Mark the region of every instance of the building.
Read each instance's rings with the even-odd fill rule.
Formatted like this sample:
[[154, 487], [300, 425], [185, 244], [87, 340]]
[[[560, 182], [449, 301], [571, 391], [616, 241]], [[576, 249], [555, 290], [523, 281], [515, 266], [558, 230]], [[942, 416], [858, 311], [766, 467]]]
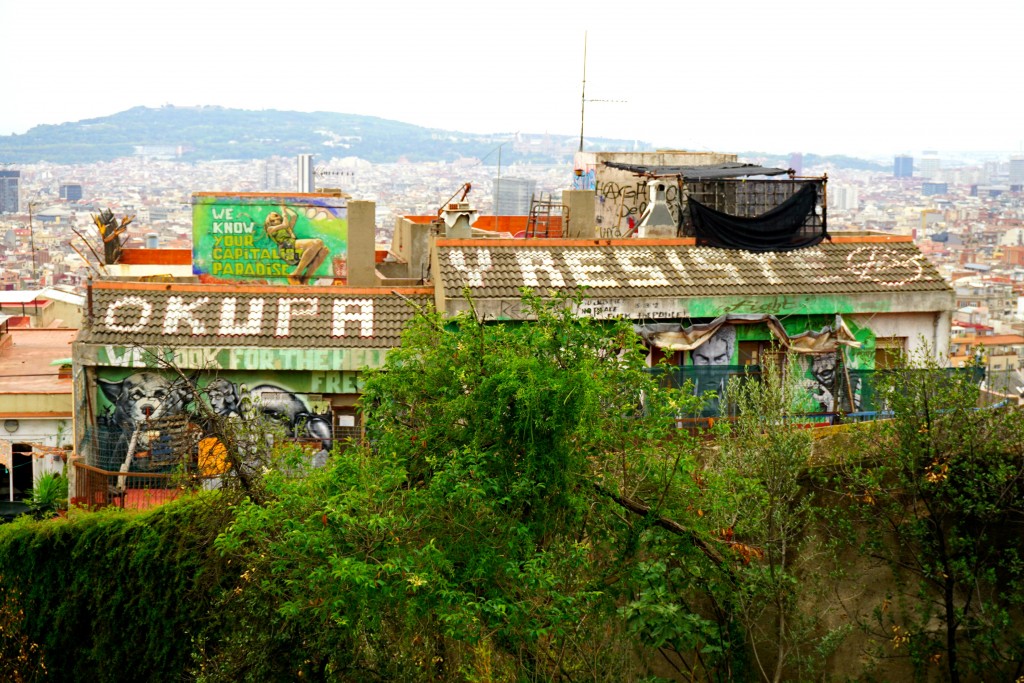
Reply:
[[744, 218], [756, 217], [781, 204], [810, 182], [816, 186], [817, 216], [824, 218], [824, 178], [794, 178], [788, 169], [772, 168], [738, 162], [736, 155], [709, 152], [665, 151], [655, 152], [580, 152], [575, 155], [573, 189], [595, 191], [595, 219], [598, 238], [696, 236], [695, 228], [690, 213], [693, 200], [717, 211]]
[[919, 174], [921, 178], [928, 180], [936, 179], [940, 173], [941, 167], [941, 162], [936, 151], [924, 151], [919, 166]]
[[72, 443], [72, 394], [71, 351], [77, 330], [29, 329], [9, 328], [7, 316], [0, 315], [0, 420], [4, 428], [0, 435], [0, 501], [12, 502], [24, 499], [39, 477], [46, 472], [62, 473], [67, 453]]
[[803, 152], [794, 152], [790, 154], [789, 161], [789, 167], [793, 172], [795, 176], [803, 176]]
[[0, 170], [0, 213], [18, 213], [20, 210], [20, 170]]
[[1013, 186], [1020, 186], [1024, 185], [1024, 156], [1011, 156], [1009, 163], [1009, 184]]
[[77, 183], [62, 183], [59, 188], [59, 196], [62, 201], [76, 202], [82, 199], [83, 195], [83, 189], [81, 184]]
[[829, 209], [848, 211], [856, 211], [859, 207], [859, 191], [857, 187], [852, 185], [835, 185], [829, 189], [828, 198]]
[[922, 185], [922, 195], [927, 196], [940, 195], [944, 195], [948, 194], [948, 184], [944, 182], [924, 182]]
[[893, 176], [897, 178], [909, 178], [913, 177], [913, 168], [914, 160], [912, 156], [896, 156], [894, 159], [893, 172]]
[[505, 176], [493, 179], [493, 202], [495, 215], [503, 215], [520, 216], [529, 214], [532, 200], [536, 190], [536, 181], [530, 179], [510, 177]]
[[[693, 235], [661, 237], [639, 228], [629, 239], [601, 239], [596, 214], [601, 204], [597, 190], [565, 190], [557, 238], [516, 239], [503, 228], [515, 216], [480, 219], [466, 202], [451, 202], [439, 217], [399, 220], [389, 254], [378, 254], [374, 246], [375, 204], [326, 194], [194, 194], [193, 199], [193, 252], [125, 250], [121, 263], [107, 268], [118, 276], [94, 281], [89, 287], [83, 328], [74, 347], [76, 450], [83, 463], [102, 471], [82, 470], [84, 496], [128, 495], [134, 485], [124, 481], [168, 468], [170, 453], [186, 454], [201, 472], [198, 445], [216, 438], [203, 414], [231, 420], [264, 415], [318, 459], [358, 428], [362, 369], [380, 367], [415, 311], [432, 305], [445, 316], [468, 311], [467, 292], [478, 314], [496, 322], [529, 320], [520, 304], [521, 288], [530, 288], [545, 297], [582, 292], [577, 313], [599, 319], [629, 317], [647, 343], [652, 371], [664, 358], [674, 380], [693, 379], [699, 390], [721, 388], [729, 375], [756, 370], [765, 357], [781, 350], [798, 356], [805, 410], [821, 421], [873, 407], [870, 376], [901, 352], [947, 354], [954, 293], [909, 238], [867, 234], [827, 235], [822, 179], [765, 178], [778, 171], [727, 162], [679, 174], [678, 185], [689, 195], [683, 227]], [[657, 191], [664, 169], [604, 167], [631, 188], [642, 180]], [[756, 197], [760, 208], [737, 223], [723, 208], [749, 206], [745, 197]], [[761, 178], [736, 180], [752, 170]]]

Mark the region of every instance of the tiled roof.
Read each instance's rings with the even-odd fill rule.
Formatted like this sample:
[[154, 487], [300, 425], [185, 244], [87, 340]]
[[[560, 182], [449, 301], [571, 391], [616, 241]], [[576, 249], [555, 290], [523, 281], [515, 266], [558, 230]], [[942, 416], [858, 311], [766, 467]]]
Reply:
[[788, 252], [757, 253], [695, 246], [682, 240], [566, 241], [561, 244], [495, 242], [460, 240], [438, 241], [439, 274], [446, 299], [459, 298], [466, 285], [475, 298], [518, 298], [521, 286], [544, 292], [569, 292], [586, 285], [589, 296], [623, 298], [765, 296], [788, 294], [884, 294], [924, 292], [952, 292], [950, 286], [911, 241], [839, 239], [812, 247]]
[[414, 306], [428, 307], [433, 304], [432, 290], [420, 288], [386, 290], [333, 287], [279, 287], [192, 285], [160, 285], [136, 283], [97, 283], [92, 287], [90, 319], [78, 340], [85, 343], [150, 346], [253, 346], [315, 348], [391, 348], [399, 346], [402, 328], [415, 312]]

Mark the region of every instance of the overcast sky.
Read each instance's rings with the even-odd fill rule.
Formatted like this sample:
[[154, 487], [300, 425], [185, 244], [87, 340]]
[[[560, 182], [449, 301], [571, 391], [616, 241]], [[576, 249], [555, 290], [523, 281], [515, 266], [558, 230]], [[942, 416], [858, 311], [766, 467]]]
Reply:
[[659, 146], [701, 150], [840, 153], [861, 155], [967, 150], [1018, 152], [1024, 144], [1021, 73], [1024, 62], [1024, 3], [1019, 0], [930, 1], [884, 0], [780, 0], [627, 2], [535, 0], [367, 0], [203, 1], [185, 0], [0, 0], [0, 51], [4, 63], [0, 134], [22, 133], [33, 126], [105, 116], [139, 105], [217, 105], [240, 108], [338, 112], [378, 116], [430, 127], [481, 133], [513, 132], [579, 134], [585, 30], [587, 34], [586, 98], [596, 100], [586, 104], [585, 135], [643, 140]]

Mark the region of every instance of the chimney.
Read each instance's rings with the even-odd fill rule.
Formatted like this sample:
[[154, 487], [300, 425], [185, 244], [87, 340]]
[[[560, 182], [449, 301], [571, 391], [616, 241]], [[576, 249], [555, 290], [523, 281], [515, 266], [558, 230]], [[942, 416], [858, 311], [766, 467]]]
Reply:
[[348, 201], [347, 206], [348, 230], [348, 285], [356, 287], [374, 287], [379, 285], [376, 273], [375, 246], [375, 201]]
[[672, 215], [666, 199], [667, 184], [663, 181], [655, 179], [648, 185], [649, 195], [649, 201], [648, 206], [641, 218], [638, 227], [638, 238], [673, 238], [677, 236], [678, 225]]
[[470, 208], [469, 203], [464, 201], [449, 203], [446, 208], [442, 210], [442, 217], [445, 227], [445, 237], [466, 239], [472, 237], [472, 230], [471, 225], [477, 218], [478, 212]]

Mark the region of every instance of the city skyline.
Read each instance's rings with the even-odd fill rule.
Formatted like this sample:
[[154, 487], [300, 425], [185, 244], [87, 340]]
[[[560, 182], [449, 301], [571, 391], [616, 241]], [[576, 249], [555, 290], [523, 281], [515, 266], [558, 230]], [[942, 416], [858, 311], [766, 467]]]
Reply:
[[579, 133], [585, 31], [587, 38], [585, 136], [644, 140], [657, 146], [700, 150], [790, 152], [877, 156], [926, 150], [1019, 153], [1024, 134], [1007, 94], [1024, 51], [1013, 32], [1024, 17], [1024, 6], [983, 0], [968, 8], [919, 3], [775, 3], [751, 2], [674, 6], [526, 2], [497, 6], [452, 2], [335, 6], [297, 0], [285, 6], [268, 3], [199, 3], [192, 0], [125, 5], [104, 0], [85, 5], [67, 0], [46, 4], [0, 0], [0, 23], [11, 28], [5, 50], [19, 59], [4, 75], [10, 106], [0, 111], [0, 135], [24, 132], [34, 126], [102, 117], [137, 106], [196, 105], [363, 114], [466, 133]]

